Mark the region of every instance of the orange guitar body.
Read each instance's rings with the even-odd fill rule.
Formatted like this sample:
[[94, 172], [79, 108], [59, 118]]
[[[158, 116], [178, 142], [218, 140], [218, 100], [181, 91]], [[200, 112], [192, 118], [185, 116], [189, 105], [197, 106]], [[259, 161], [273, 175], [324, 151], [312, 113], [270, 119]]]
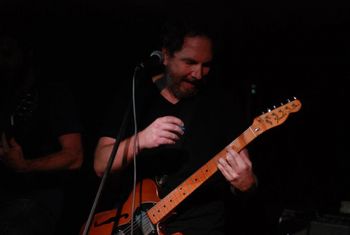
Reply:
[[[98, 213], [95, 215], [90, 227], [88, 235], [111, 235], [114, 229], [118, 230], [118, 227], [128, 226], [131, 222], [131, 218], [132, 214], [131, 212], [132, 208], [132, 192], [122, 206], [120, 211], [116, 210], [111, 210]], [[157, 186], [151, 179], [146, 179], [141, 182], [137, 184], [135, 192], [135, 210], [140, 208], [141, 204], [147, 203], [153, 205], [160, 200], [157, 194]], [[84, 229], [85, 223], [81, 230], [81, 234]], [[162, 234], [158, 228], [158, 234]], [[130, 228], [125, 228], [129, 231], [130, 231]], [[123, 233], [128, 234], [127, 231]]]

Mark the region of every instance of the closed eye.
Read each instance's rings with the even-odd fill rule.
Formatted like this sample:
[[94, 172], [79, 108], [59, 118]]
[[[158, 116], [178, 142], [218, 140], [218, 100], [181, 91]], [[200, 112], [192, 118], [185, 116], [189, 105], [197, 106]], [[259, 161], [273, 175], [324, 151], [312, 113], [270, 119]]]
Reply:
[[198, 64], [198, 62], [192, 59], [183, 59], [184, 62], [188, 65], [193, 65]]

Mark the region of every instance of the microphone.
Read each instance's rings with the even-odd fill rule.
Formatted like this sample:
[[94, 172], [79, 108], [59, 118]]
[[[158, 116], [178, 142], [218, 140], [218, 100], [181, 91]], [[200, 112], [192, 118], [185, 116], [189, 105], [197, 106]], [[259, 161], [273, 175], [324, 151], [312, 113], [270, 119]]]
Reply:
[[161, 51], [155, 50], [150, 54], [149, 58], [144, 61], [141, 63], [140, 64], [140, 68], [143, 69], [152, 69], [156, 67], [162, 66], [163, 60], [163, 55]]
[[139, 71], [145, 75], [145, 76], [149, 76], [152, 77], [156, 75], [160, 74], [164, 72], [163, 57], [163, 55], [161, 51], [156, 50], [151, 53], [150, 56], [137, 66]]

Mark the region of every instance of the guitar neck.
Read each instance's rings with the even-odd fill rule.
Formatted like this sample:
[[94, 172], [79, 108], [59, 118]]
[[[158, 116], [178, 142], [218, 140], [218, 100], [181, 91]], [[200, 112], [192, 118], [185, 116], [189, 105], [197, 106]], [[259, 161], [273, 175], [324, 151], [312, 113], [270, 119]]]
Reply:
[[260, 134], [260, 129], [251, 126], [247, 129], [243, 133], [217, 154], [208, 162], [201, 167], [183, 182], [149, 210], [147, 212], [148, 215], [153, 224], [157, 224], [165, 217], [178, 205], [193, 192], [199, 187], [208, 179], [218, 170], [217, 165], [219, 158], [226, 156], [226, 149], [231, 148], [237, 152], [244, 148], [248, 144]]
[[230, 148], [238, 152], [263, 132], [269, 129], [282, 124], [286, 120], [290, 113], [297, 112], [301, 109], [301, 102], [295, 98], [293, 101], [288, 100], [288, 103], [269, 111], [255, 118], [253, 124], [232, 142], [217, 154], [208, 162], [189, 177], [169, 194], [149, 210], [146, 212], [153, 224], [157, 224], [165, 217], [178, 205], [200, 186], [217, 171], [217, 163], [220, 157], [226, 157], [226, 149]]

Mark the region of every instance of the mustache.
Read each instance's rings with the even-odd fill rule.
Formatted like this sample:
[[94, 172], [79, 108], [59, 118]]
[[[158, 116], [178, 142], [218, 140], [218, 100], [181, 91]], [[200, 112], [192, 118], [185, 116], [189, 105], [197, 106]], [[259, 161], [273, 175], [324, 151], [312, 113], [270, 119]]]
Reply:
[[205, 80], [207, 79], [203, 79], [189, 78], [185, 78], [182, 80], [192, 84], [193, 85], [197, 87], [200, 87], [204, 85], [205, 84]]

